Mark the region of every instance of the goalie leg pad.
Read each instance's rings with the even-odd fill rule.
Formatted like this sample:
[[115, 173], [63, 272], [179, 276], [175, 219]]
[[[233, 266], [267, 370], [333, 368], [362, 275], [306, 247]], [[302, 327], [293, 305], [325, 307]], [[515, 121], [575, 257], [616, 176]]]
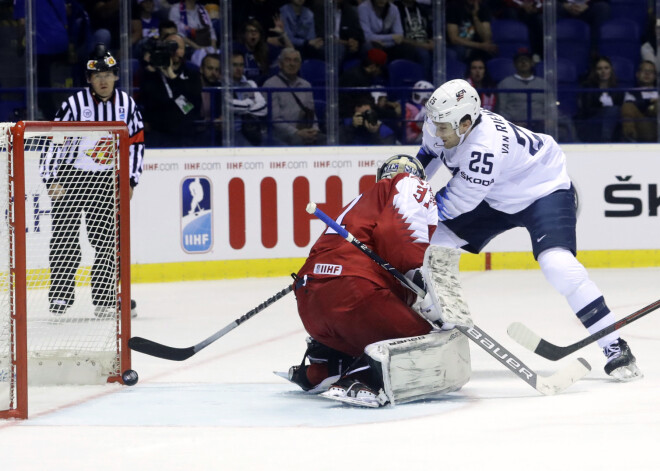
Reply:
[[473, 321], [467, 304], [463, 296], [463, 291], [460, 283], [458, 270], [461, 251], [453, 249], [431, 245], [425, 250], [424, 263], [421, 270], [428, 292], [431, 296], [432, 300], [440, 309], [442, 322], [467, 327], [473, 327]]
[[382, 387], [392, 405], [433, 397], [458, 390], [469, 381], [471, 373], [470, 353], [468, 339], [456, 329], [449, 331], [435, 331], [423, 336], [386, 340], [367, 345], [365, 352], [373, 373], [382, 375]]

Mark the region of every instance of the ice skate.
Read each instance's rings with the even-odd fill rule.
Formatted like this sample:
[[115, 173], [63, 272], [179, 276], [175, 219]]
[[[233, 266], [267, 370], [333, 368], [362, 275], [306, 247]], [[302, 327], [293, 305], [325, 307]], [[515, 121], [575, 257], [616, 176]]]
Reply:
[[604, 353], [609, 359], [604, 368], [606, 373], [618, 381], [626, 382], [643, 378], [643, 374], [636, 365], [636, 360], [631, 351], [628, 345], [624, 340], [620, 338], [603, 349]]
[[329, 390], [321, 394], [323, 397], [356, 406], [363, 407], [376, 408], [384, 406], [388, 404], [389, 400], [383, 391], [376, 392], [368, 386], [357, 380], [350, 378], [345, 378], [330, 386]]

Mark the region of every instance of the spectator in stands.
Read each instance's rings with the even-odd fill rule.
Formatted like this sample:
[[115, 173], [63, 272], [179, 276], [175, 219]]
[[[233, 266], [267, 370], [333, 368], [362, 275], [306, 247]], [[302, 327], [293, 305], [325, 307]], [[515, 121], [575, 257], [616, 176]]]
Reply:
[[280, 8], [287, 0], [242, 0], [232, 2], [232, 18], [233, 30], [236, 32], [242, 31], [244, 24], [250, 20], [254, 20], [258, 21], [262, 28], [262, 34], [264, 41], [278, 48], [291, 47], [291, 44], [285, 44], [282, 39], [281, 35], [284, 30], [279, 11]]
[[177, 33], [164, 38], [164, 42], [175, 43], [176, 47], [166, 63], [156, 62], [156, 56], [148, 52], [145, 58], [146, 64], [141, 83], [140, 99], [143, 105], [147, 143], [154, 147], [182, 147], [198, 145], [197, 127], [196, 122], [201, 118], [201, 80], [197, 69], [187, 65], [184, 59], [185, 51], [185, 42], [183, 37]]
[[212, 53], [206, 55], [203, 59], [200, 66], [200, 75], [202, 87], [201, 100], [201, 117], [205, 123], [205, 142], [211, 145], [222, 143], [222, 119], [223, 93], [221, 89], [221, 58], [219, 54]]
[[498, 0], [502, 7], [500, 10], [500, 18], [517, 20], [526, 24], [528, 28], [530, 40], [531, 50], [533, 57], [535, 63], [540, 61], [543, 56], [543, 51], [544, 47], [543, 40], [543, 34], [544, 30], [543, 23], [543, 0]]
[[591, 48], [596, 54], [598, 42], [600, 26], [610, 18], [610, 0], [559, 0], [557, 4], [558, 12], [558, 19], [565, 18], [575, 18], [586, 22], [590, 25], [591, 37]]
[[[514, 58], [515, 74], [505, 78], [498, 84], [498, 89], [519, 90], [521, 92], [500, 92], [497, 105], [499, 114], [514, 123], [536, 132], [542, 132], [544, 128], [543, 120], [544, 112], [544, 93], [525, 93], [525, 91], [538, 89], [544, 90], [546, 86], [545, 80], [533, 74], [533, 61], [531, 53], [528, 49], [524, 48], [517, 52]], [[528, 100], [531, 100], [531, 114], [528, 108]]]
[[120, 6], [121, 0], [80, 0], [89, 15], [95, 41], [104, 43], [111, 49], [118, 49], [120, 46], [119, 42], [120, 36], [119, 19]]
[[243, 146], [250, 145], [257, 146], [262, 144], [265, 131], [265, 124], [264, 120], [268, 112], [266, 100], [260, 91], [254, 90], [258, 87], [255, 82], [246, 78], [244, 74], [245, 68], [244, 56], [238, 52], [234, 52], [231, 59], [232, 71], [232, 85], [234, 88], [232, 104], [232, 110], [234, 114], [235, 134], [235, 141], [237, 146]]
[[357, 7], [361, 26], [365, 36], [366, 48], [380, 48], [386, 52], [390, 60], [401, 59], [413, 60], [423, 65], [423, 60], [418, 53], [417, 49], [405, 41], [404, 33], [399, 10], [395, 5], [391, 4], [391, 0], [365, 0]]
[[195, 0], [184, 0], [173, 3], [170, 8], [169, 15], [169, 19], [174, 22], [177, 26], [178, 31], [184, 39], [187, 46], [195, 50], [199, 49], [208, 48], [206, 52], [213, 52], [217, 50], [217, 36], [212, 24], [210, 17], [207, 11], [201, 3]]
[[340, 144], [347, 145], [392, 145], [396, 144], [396, 136], [393, 130], [379, 120], [377, 114], [374, 109], [373, 100], [371, 96], [362, 96], [356, 103], [352, 117], [344, 118], [343, 123], [339, 131], [339, 138]]
[[421, 64], [423, 65], [425, 74], [427, 78], [431, 78], [433, 74], [432, 70], [434, 45], [432, 23], [432, 9], [427, 5], [420, 4], [418, 0], [397, 0], [396, 5], [399, 10], [404, 33], [404, 38], [403, 43], [414, 47]]
[[172, 21], [168, 19], [160, 21], [158, 38], [164, 38], [177, 33], [178, 29], [177, 24]]
[[[660, 66], [660, 55], [657, 54], [657, 36], [660, 32], [656, 32], [656, 20], [655, 14], [650, 14], [647, 23], [647, 27], [642, 39], [642, 43], [640, 51], [641, 59], [645, 61], [649, 61], [656, 64], [656, 71]], [[660, 30], [660, 24], [658, 24], [657, 29]]]
[[[264, 119], [267, 113], [267, 106], [266, 101], [261, 92], [248, 90], [245, 88], [256, 88], [256, 84], [243, 76], [244, 62], [242, 54], [234, 54], [231, 61], [232, 69], [232, 85], [238, 89], [234, 91], [231, 109], [234, 114], [234, 124], [235, 128], [234, 145], [239, 147], [246, 146], [257, 146], [262, 144], [265, 131], [265, 123]], [[200, 72], [203, 90], [202, 95], [201, 115], [206, 124], [205, 139], [206, 143], [217, 144], [222, 143], [222, 115], [224, 99], [223, 91], [218, 87], [222, 87], [221, 60], [220, 55], [212, 53], [205, 56], [200, 67]]]
[[134, 57], [142, 57], [143, 53], [143, 48], [144, 42], [150, 38], [158, 38], [159, 32], [160, 18], [154, 12], [154, 0], [137, 0], [137, 11], [131, 22], [131, 41], [133, 48], [133, 53]]
[[[615, 131], [620, 122], [621, 108], [624, 97], [624, 91], [603, 90], [599, 92], [585, 91], [579, 96], [579, 115], [580, 125], [578, 126], [580, 139], [584, 142], [613, 142]], [[583, 84], [585, 88], [613, 89], [618, 87], [616, 76], [610, 59], [606, 57], [599, 57], [591, 68], [587, 78]]]
[[637, 84], [637, 89], [626, 92], [621, 110], [622, 120], [622, 130], [623, 138], [629, 142], [657, 142], [658, 90], [656, 86], [656, 68], [654, 63], [649, 61], [641, 61], [636, 74]]
[[[359, 65], [347, 70], [339, 77], [339, 88], [359, 87], [366, 88], [384, 84], [382, 78], [388, 57], [386, 53], [380, 49], [370, 49], [364, 57]], [[339, 103], [340, 107], [339, 113], [341, 118], [352, 116], [358, 99], [362, 96], [369, 96], [368, 92], [356, 91], [346, 91], [340, 93]]]
[[[356, 7], [352, 4], [350, 0], [336, 0], [333, 3], [335, 10], [335, 37], [339, 45], [338, 50], [337, 63], [341, 66], [347, 62], [352, 61], [359, 61], [363, 50], [365, 41]], [[310, 7], [314, 13], [315, 23], [315, 29], [318, 35], [322, 35], [325, 31], [325, 0], [312, 0]]]
[[497, 87], [497, 84], [489, 77], [485, 62], [479, 58], [470, 60], [467, 67], [466, 79], [479, 93], [481, 101], [481, 107], [491, 111], [495, 111], [497, 100], [497, 94], [494, 92], [486, 92], [482, 89], [493, 89]]
[[492, 41], [491, 20], [491, 13], [488, 7], [480, 0], [452, 0], [447, 7], [446, 13], [447, 33], [449, 44], [457, 53], [459, 60], [465, 62], [474, 57], [480, 57], [487, 60], [495, 56], [498, 51], [497, 45]]
[[273, 131], [275, 139], [284, 145], [315, 145], [322, 144], [326, 137], [320, 131], [316, 114], [312, 91], [295, 91], [295, 89], [309, 89], [311, 84], [299, 76], [302, 59], [299, 51], [293, 48], [286, 48], [281, 51], [278, 61], [281, 72], [265, 81], [264, 87], [271, 88], [286, 88], [290, 91], [275, 92], [271, 93]]
[[[57, 86], [52, 81], [54, 66], [65, 66], [73, 62], [74, 58], [69, 54], [74, 50], [68, 34], [68, 22], [65, 0], [55, 0], [50, 2], [40, 3], [40, 8], [35, 10], [36, 36], [37, 86], [43, 89]], [[56, 106], [53, 95], [42, 90], [37, 96], [38, 103], [43, 115], [42, 119], [51, 120], [55, 114]], [[19, 53], [23, 55], [25, 46], [25, 0], [16, 0], [14, 12], [14, 18], [18, 20], [20, 34], [19, 43]], [[64, 82], [59, 85], [64, 87]]]
[[426, 110], [425, 105], [435, 89], [431, 83], [426, 81], [418, 81], [413, 87], [413, 91], [411, 95], [411, 100], [406, 103], [405, 144], [421, 144], [422, 140], [422, 129], [426, 114]]
[[380, 120], [395, 132], [396, 136], [400, 136], [403, 125], [402, 120], [402, 107], [400, 101], [394, 100], [390, 100], [388, 96], [387, 91], [384, 86], [377, 86], [371, 93], [374, 103], [374, 108]]
[[[257, 19], [250, 19], [243, 25], [241, 38], [239, 42], [235, 44], [235, 48], [244, 55], [245, 65], [245, 74], [247, 79], [252, 80], [260, 86], [266, 78], [272, 75], [271, 69], [275, 64], [282, 47], [277, 47], [267, 42], [261, 25]], [[285, 32], [282, 32], [280, 36], [283, 42], [283, 47], [293, 47]]]
[[291, 0], [280, 8], [280, 18], [283, 24], [284, 29], [294, 48], [300, 51], [303, 59], [323, 59], [325, 54], [323, 47], [324, 43], [323, 38], [316, 34], [314, 19], [314, 13], [308, 8], [304, 6], [305, 0]]

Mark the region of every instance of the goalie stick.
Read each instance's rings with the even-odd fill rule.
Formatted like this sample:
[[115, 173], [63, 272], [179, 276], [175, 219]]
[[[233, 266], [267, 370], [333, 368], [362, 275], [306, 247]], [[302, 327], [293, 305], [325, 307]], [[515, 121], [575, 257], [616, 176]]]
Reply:
[[516, 322], [511, 324], [507, 330], [510, 337], [524, 347], [537, 354], [549, 360], [556, 361], [563, 358], [611, 333], [660, 308], [660, 299], [587, 337], [573, 344], [566, 346], [559, 346], [546, 341], [522, 323]]
[[141, 353], [160, 358], [175, 361], [181, 361], [186, 360], [211, 344], [238, 326], [266, 308], [293, 290], [293, 285], [289, 285], [259, 305], [206, 339], [192, 346], [184, 348], [179, 348], [168, 346], [140, 337], [132, 337], [128, 342], [128, 346], [133, 350]]
[[[456, 325], [456, 328], [520, 378], [544, 395], [552, 395], [562, 391], [586, 375], [591, 369], [589, 363], [582, 358], [578, 358], [569, 365], [549, 376], [541, 376], [536, 373], [515, 356], [476, 325], [469, 327]], [[321, 220], [341, 236], [368, 256], [375, 262], [390, 273], [405, 286], [423, 298], [426, 293], [423, 289], [415, 284], [369, 248], [321, 210], [317, 208], [316, 204], [310, 202], [307, 206], [306, 210]]]

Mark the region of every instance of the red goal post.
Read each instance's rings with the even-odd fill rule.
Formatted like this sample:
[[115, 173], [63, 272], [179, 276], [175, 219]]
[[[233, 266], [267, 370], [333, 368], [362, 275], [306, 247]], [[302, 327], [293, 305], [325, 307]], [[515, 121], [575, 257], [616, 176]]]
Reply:
[[[130, 206], [129, 139], [126, 124], [122, 122], [21, 122], [0, 124], [0, 210], [6, 215], [0, 229], [0, 418], [28, 418], [28, 385], [97, 384], [122, 381], [120, 374], [131, 366], [129, 343], [130, 334]], [[47, 187], [42, 177], [51, 170], [57, 184]], [[61, 193], [52, 190], [57, 185]]]

